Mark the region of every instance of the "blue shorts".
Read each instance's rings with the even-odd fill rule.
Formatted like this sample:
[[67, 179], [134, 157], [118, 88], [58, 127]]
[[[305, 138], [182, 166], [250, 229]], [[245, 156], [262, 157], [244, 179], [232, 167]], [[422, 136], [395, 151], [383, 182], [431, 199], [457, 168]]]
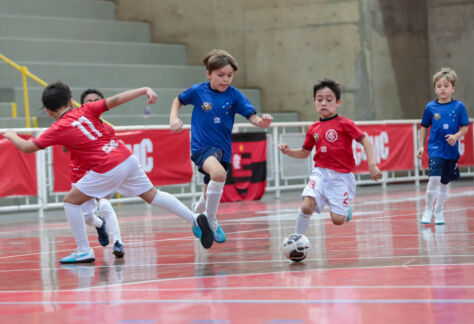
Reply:
[[445, 159], [437, 157], [429, 158], [429, 170], [430, 168], [429, 176], [441, 176], [441, 184], [447, 184], [452, 181], [459, 179], [460, 175], [458, 165], [458, 159]]
[[202, 148], [192, 154], [191, 158], [192, 160], [198, 168], [198, 171], [205, 175], [204, 178], [204, 183], [207, 184], [210, 182], [210, 175], [205, 172], [202, 167], [206, 159], [211, 156], [215, 156], [220, 163], [227, 172], [230, 167], [230, 163], [222, 161], [223, 150], [212, 146], [208, 146], [203, 148]]

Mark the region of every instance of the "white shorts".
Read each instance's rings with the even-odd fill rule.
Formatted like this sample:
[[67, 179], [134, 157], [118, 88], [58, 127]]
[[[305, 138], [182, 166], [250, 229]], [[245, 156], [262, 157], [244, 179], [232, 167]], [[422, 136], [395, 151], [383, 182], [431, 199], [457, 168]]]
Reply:
[[153, 186], [150, 180], [149, 180], [135, 156], [131, 155], [127, 159], [111, 170], [102, 174], [91, 170], [76, 183], [75, 186], [80, 191], [89, 196], [99, 198], [103, 198], [114, 192], [118, 192], [126, 196], [139, 196], [152, 188]]
[[331, 212], [342, 215], [347, 215], [348, 208], [352, 199], [354, 198], [356, 189], [356, 181], [354, 175], [351, 173], [342, 173], [334, 171], [330, 169], [322, 168], [315, 168], [312, 173], [309, 179], [309, 182], [303, 191], [302, 197], [308, 196], [314, 198], [316, 202], [315, 212], [320, 213], [325, 205], [328, 204]]

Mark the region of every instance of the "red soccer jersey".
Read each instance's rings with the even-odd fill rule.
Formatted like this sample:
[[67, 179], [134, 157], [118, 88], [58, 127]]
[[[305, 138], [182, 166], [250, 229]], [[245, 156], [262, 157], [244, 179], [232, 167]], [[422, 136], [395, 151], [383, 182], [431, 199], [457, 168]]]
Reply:
[[51, 125], [44, 133], [34, 140], [34, 144], [38, 147], [42, 149], [52, 145], [60, 145], [66, 147], [71, 153], [71, 159], [75, 160], [85, 171], [92, 170], [98, 173], [104, 173], [112, 169], [122, 162], [132, 154], [122, 141], [118, 140], [113, 132], [107, 131], [105, 124], [101, 122], [99, 118], [102, 113], [108, 110], [104, 100], [97, 101], [85, 104], [79, 108], [68, 111], [58, 120]]
[[[89, 170], [80, 165], [80, 159], [77, 158], [77, 154], [71, 154], [70, 158], [71, 178], [71, 182], [73, 183], [77, 183]], [[115, 131], [113, 127], [108, 124], [101, 121], [102, 122], [104, 126], [105, 132], [110, 133], [114, 136], [115, 136]]]
[[303, 144], [303, 149], [310, 151], [316, 146], [316, 152], [313, 159], [315, 162], [315, 167], [327, 168], [338, 172], [347, 173], [352, 172], [355, 167], [355, 163], [352, 148], [352, 140], [354, 139], [359, 142], [365, 137], [365, 134], [356, 126], [352, 120], [338, 115], [337, 116], [316, 122], [310, 126], [306, 134], [305, 140]]

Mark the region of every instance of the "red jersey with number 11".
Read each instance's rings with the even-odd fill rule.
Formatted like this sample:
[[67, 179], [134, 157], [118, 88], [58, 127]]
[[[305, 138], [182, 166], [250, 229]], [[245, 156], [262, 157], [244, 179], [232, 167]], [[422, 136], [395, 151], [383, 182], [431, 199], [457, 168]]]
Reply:
[[356, 126], [352, 120], [338, 115], [327, 119], [322, 119], [310, 126], [306, 134], [305, 140], [302, 148], [310, 152], [316, 145], [316, 152], [313, 158], [315, 162], [315, 167], [327, 168], [338, 172], [347, 173], [352, 172], [355, 167], [355, 163], [353, 155], [352, 144], [353, 139], [360, 142], [366, 135]]
[[104, 99], [86, 104], [80, 107], [67, 112], [49, 127], [46, 131], [33, 141], [36, 146], [42, 149], [52, 145], [61, 145], [67, 148], [80, 166], [87, 170], [92, 170], [98, 173], [104, 173], [112, 169], [126, 159], [132, 154], [122, 141], [116, 138], [114, 132], [107, 131], [105, 124], [101, 122], [99, 118], [102, 113], [108, 110]]

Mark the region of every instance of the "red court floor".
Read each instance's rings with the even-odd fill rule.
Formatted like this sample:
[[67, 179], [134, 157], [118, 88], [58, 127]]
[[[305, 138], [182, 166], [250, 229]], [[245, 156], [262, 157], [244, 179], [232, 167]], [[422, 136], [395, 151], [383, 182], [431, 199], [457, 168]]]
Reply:
[[474, 322], [474, 183], [471, 179], [453, 183], [445, 210], [446, 225], [420, 225], [419, 220], [423, 211], [425, 183], [418, 191], [413, 184], [389, 185], [385, 192], [380, 186], [360, 187], [353, 203], [354, 216], [352, 221], [342, 226], [332, 225], [327, 210], [320, 216], [314, 215], [307, 235], [313, 245], [308, 258], [302, 263], [288, 262], [280, 252], [280, 242], [293, 231], [295, 214], [299, 204], [299, 192], [284, 193], [281, 200], [268, 195], [262, 201], [221, 204], [218, 216], [228, 238], [224, 244], [216, 244], [210, 249], [205, 251], [193, 237], [189, 226], [177, 217], [141, 204], [116, 206], [126, 250], [125, 259], [115, 260], [110, 246], [105, 248], [98, 246], [95, 229], [89, 229], [89, 237], [96, 254], [96, 263], [77, 265], [60, 265], [57, 260], [74, 250], [73, 238], [62, 210], [47, 211], [43, 221], [30, 214], [0, 214], [0, 323], [112, 323], [129, 324], [168, 323], [213, 324], [236, 323], [292, 324], [311, 323], [461, 323]]

